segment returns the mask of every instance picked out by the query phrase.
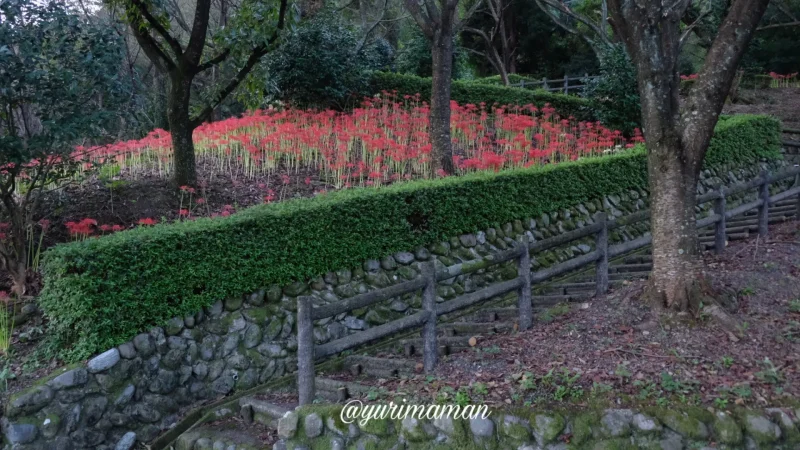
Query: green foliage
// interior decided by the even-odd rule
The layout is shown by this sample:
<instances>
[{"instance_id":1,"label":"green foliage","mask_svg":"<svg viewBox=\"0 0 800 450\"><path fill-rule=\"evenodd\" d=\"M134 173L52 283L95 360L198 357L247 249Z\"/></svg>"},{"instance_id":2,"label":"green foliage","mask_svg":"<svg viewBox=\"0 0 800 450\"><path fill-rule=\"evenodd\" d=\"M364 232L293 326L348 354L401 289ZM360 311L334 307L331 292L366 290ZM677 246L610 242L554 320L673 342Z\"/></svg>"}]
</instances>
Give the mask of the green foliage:
<instances>
[{"instance_id":1,"label":"green foliage","mask_svg":"<svg viewBox=\"0 0 800 450\"><path fill-rule=\"evenodd\" d=\"M509 83L513 85L521 83L523 81L527 83L540 82L542 79L536 79L526 76L514 73L510 73L512 74L508 74ZM475 83L497 85L503 85L502 78L498 75L493 75L493 76L478 78L474 80Z\"/></svg>"},{"instance_id":2,"label":"green foliage","mask_svg":"<svg viewBox=\"0 0 800 450\"><path fill-rule=\"evenodd\" d=\"M510 104L521 105L532 104L541 107L549 102L562 117L573 116L579 120L595 120L588 101L579 97L552 93L541 90L533 91L526 89L497 86L481 82L471 81L453 81L451 91L451 99L461 104L476 104L485 103L490 107L495 104L503 105ZM371 92L378 93L385 91L396 91L400 95L421 93L423 99L429 99L431 91L431 79L413 76L383 72L375 72L372 77Z\"/></svg>"},{"instance_id":3,"label":"green foliage","mask_svg":"<svg viewBox=\"0 0 800 450\"><path fill-rule=\"evenodd\" d=\"M304 22L287 36L279 48L265 57L257 73L252 77L261 82L248 82L248 97L256 100L256 104L250 101L252 107L260 107L264 100L278 99L300 108L332 108L341 109L349 102L359 101L369 85L370 70L385 68L390 55L383 44L370 43L362 47L358 34L346 25L340 17L326 11L316 14L311 20Z\"/></svg>"},{"instance_id":4,"label":"green foliage","mask_svg":"<svg viewBox=\"0 0 800 450\"><path fill-rule=\"evenodd\" d=\"M638 92L636 69L622 46L613 46L601 62L600 78L592 81L587 85L586 94L592 101L598 119L607 127L620 130L627 135L631 135L634 129L641 126L641 110Z\"/></svg>"},{"instance_id":5,"label":"green foliage","mask_svg":"<svg viewBox=\"0 0 800 450\"><path fill-rule=\"evenodd\" d=\"M410 31L410 36L401 42L397 52L397 56L395 62L395 69L401 73L423 77L430 77L433 73L431 44L421 31L418 26L413 26ZM466 62L466 55L464 50L460 47L458 38L454 38L452 65L452 79L469 78L470 74Z\"/></svg>"},{"instance_id":6,"label":"green foliage","mask_svg":"<svg viewBox=\"0 0 800 450\"><path fill-rule=\"evenodd\" d=\"M647 188L646 154L642 146L623 153L560 164L403 183L379 188L349 189L315 197L256 206L226 218L204 219L130 230L95 239L57 246L45 253L43 260L44 288L39 301L67 359L76 360L121 343L149 327L164 324L169 318L190 314L218 300L238 296L268 286L306 280L329 271L360 265L364 260L445 240L449 237L556 210L611 194ZM720 165L732 161L744 161L736 152L744 152L747 157L779 153L777 123L768 117L743 116L723 121L712 140L708 160ZM774 130L775 138L767 139L760 131ZM729 142L745 136L744 142Z\"/></svg>"},{"instance_id":7,"label":"green foliage","mask_svg":"<svg viewBox=\"0 0 800 450\"><path fill-rule=\"evenodd\" d=\"M80 167L79 158L72 156L76 144L85 144L106 137L119 126L115 108L127 100L127 93L117 76L124 44L114 30L94 23L59 2L44 3L11 0L0 3L0 164L3 168L0 179L0 221L11 223L9 235L0 242L0 258L3 266L11 272L16 293L22 293L27 282L27 267L34 266L37 260L30 250L33 246L33 218L43 187L56 185L73 176Z\"/></svg>"}]
</instances>

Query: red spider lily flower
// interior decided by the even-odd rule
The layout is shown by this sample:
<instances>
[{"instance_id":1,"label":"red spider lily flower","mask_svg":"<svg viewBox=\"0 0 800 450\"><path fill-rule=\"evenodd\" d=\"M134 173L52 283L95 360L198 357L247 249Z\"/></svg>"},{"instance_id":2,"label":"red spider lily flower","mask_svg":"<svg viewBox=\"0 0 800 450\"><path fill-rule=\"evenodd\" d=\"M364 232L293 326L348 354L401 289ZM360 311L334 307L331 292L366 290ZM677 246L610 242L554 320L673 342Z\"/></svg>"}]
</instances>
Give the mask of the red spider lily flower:
<instances>
[{"instance_id":1,"label":"red spider lily flower","mask_svg":"<svg viewBox=\"0 0 800 450\"><path fill-rule=\"evenodd\" d=\"M0 240L6 240L7 238L7 234L3 232L0 232Z\"/></svg>"},{"instance_id":2,"label":"red spider lily flower","mask_svg":"<svg viewBox=\"0 0 800 450\"><path fill-rule=\"evenodd\" d=\"M0 223L0 230L5 231L10 229L11 224L10 223L2 222L4 223Z\"/></svg>"},{"instance_id":3,"label":"red spider lily flower","mask_svg":"<svg viewBox=\"0 0 800 450\"><path fill-rule=\"evenodd\" d=\"M122 231L126 228L124 226L120 225L113 225L112 230L112 231L116 232L118 231Z\"/></svg>"},{"instance_id":4,"label":"red spider lily flower","mask_svg":"<svg viewBox=\"0 0 800 450\"><path fill-rule=\"evenodd\" d=\"M289 184L290 180L290 178L288 175L284 174L281 175L281 180L284 185Z\"/></svg>"},{"instance_id":5,"label":"red spider lily flower","mask_svg":"<svg viewBox=\"0 0 800 450\"><path fill-rule=\"evenodd\" d=\"M200 198L195 199L196 204L200 205L201 204L205 204L206 202L205 198L200 197Z\"/></svg>"},{"instance_id":6,"label":"red spider lily flower","mask_svg":"<svg viewBox=\"0 0 800 450\"><path fill-rule=\"evenodd\" d=\"M146 226L150 225L154 225L158 222L157 221L151 218L143 218L138 221L139 226L140 225Z\"/></svg>"},{"instance_id":7,"label":"red spider lily flower","mask_svg":"<svg viewBox=\"0 0 800 450\"><path fill-rule=\"evenodd\" d=\"M99 229L104 232L110 231L112 230L112 226L107 224L104 224L100 226Z\"/></svg>"},{"instance_id":8,"label":"red spider lily flower","mask_svg":"<svg viewBox=\"0 0 800 450\"><path fill-rule=\"evenodd\" d=\"M188 209L180 209L179 212L179 216L184 217L185 217L189 216L190 212Z\"/></svg>"},{"instance_id":9,"label":"red spider lily flower","mask_svg":"<svg viewBox=\"0 0 800 450\"><path fill-rule=\"evenodd\" d=\"M223 217L227 217L231 215L231 212L229 210L225 210L220 213L220 215Z\"/></svg>"},{"instance_id":10,"label":"red spider lily flower","mask_svg":"<svg viewBox=\"0 0 800 450\"><path fill-rule=\"evenodd\" d=\"M232 210L235 208L231 205L227 204L223 206L223 209L226 210Z\"/></svg>"},{"instance_id":11,"label":"red spider lily flower","mask_svg":"<svg viewBox=\"0 0 800 450\"><path fill-rule=\"evenodd\" d=\"M44 230L47 230L49 227L51 222L47 219L40 219L38 223L40 227Z\"/></svg>"},{"instance_id":12,"label":"red spider lily flower","mask_svg":"<svg viewBox=\"0 0 800 450\"><path fill-rule=\"evenodd\" d=\"M310 185L311 183L311 179L310 177L306 177L304 181L306 185Z\"/></svg>"}]
</instances>

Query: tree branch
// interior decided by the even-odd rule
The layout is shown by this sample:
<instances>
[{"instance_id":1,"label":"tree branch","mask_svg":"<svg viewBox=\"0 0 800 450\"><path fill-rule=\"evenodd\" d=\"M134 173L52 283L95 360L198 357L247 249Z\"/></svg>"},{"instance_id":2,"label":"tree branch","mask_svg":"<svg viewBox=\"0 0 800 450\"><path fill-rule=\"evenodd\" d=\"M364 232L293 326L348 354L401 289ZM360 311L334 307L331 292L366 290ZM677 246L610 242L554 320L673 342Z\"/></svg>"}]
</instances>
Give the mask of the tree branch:
<instances>
[{"instance_id":1,"label":"tree branch","mask_svg":"<svg viewBox=\"0 0 800 450\"><path fill-rule=\"evenodd\" d=\"M174 69L176 65L172 58L167 55L156 40L147 32L140 29L137 24L131 23L130 27L131 31L139 45L148 57L160 72Z\"/></svg>"},{"instance_id":2,"label":"tree branch","mask_svg":"<svg viewBox=\"0 0 800 450\"><path fill-rule=\"evenodd\" d=\"M794 22L789 22L774 24L767 25L760 27L757 28L756 31L761 31L769 29L773 29L778 28L785 27L800 26L800 21L792 21Z\"/></svg>"},{"instance_id":3,"label":"tree branch","mask_svg":"<svg viewBox=\"0 0 800 450\"><path fill-rule=\"evenodd\" d=\"M180 58L182 54L182 49L179 42L172 36L169 33L161 24L150 12L147 6L140 0L128 0L138 9L149 25L161 35L173 51L176 57Z\"/></svg>"},{"instance_id":4,"label":"tree branch","mask_svg":"<svg viewBox=\"0 0 800 450\"><path fill-rule=\"evenodd\" d=\"M197 66L199 64L205 45L209 22L211 0L197 0L191 35L183 57L186 62L193 66Z\"/></svg>"},{"instance_id":5,"label":"tree branch","mask_svg":"<svg viewBox=\"0 0 800 450\"><path fill-rule=\"evenodd\" d=\"M266 43L257 47L252 51L244 65L222 90L218 94L213 102L205 107L196 117L190 120L190 128L195 128L210 118L215 108L220 105L225 98L233 92L249 73L263 55L267 53L272 45L276 42L280 34L284 27L285 21L286 11L288 4L288 0L281 0L278 22L275 32Z\"/></svg>"},{"instance_id":6,"label":"tree branch","mask_svg":"<svg viewBox=\"0 0 800 450\"><path fill-rule=\"evenodd\" d=\"M456 19L453 30L454 33L458 33L461 28L466 24L471 17L478 9L482 4L484 0L476 0L474 4L470 8L464 15L461 19Z\"/></svg>"},{"instance_id":7,"label":"tree branch","mask_svg":"<svg viewBox=\"0 0 800 450\"><path fill-rule=\"evenodd\" d=\"M405 7L409 12L414 20L420 28L425 36L430 40L432 40L434 36L433 24L431 20L422 10L417 0L404 0Z\"/></svg>"},{"instance_id":8,"label":"tree branch","mask_svg":"<svg viewBox=\"0 0 800 450\"><path fill-rule=\"evenodd\" d=\"M225 50L216 56L209 60L197 66L197 67L194 71L195 74L199 73L208 69L224 61L230 54L230 48L226 48Z\"/></svg>"}]
</instances>

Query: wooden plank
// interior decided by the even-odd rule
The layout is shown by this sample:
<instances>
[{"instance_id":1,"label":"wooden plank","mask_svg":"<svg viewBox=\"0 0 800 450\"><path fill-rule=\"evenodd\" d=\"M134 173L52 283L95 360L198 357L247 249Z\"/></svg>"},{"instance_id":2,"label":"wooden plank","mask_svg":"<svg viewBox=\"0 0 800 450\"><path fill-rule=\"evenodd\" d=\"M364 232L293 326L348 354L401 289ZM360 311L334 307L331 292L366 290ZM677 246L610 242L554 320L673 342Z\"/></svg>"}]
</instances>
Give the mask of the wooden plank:
<instances>
[{"instance_id":1,"label":"wooden plank","mask_svg":"<svg viewBox=\"0 0 800 450\"><path fill-rule=\"evenodd\" d=\"M427 321L429 313L423 310L416 313L394 321L375 327L320 345L316 346L314 354L316 359L324 358L324 357L339 353L354 347L365 344L377 339L415 327L419 327Z\"/></svg>"},{"instance_id":2,"label":"wooden plank","mask_svg":"<svg viewBox=\"0 0 800 450\"><path fill-rule=\"evenodd\" d=\"M408 293L422 289L425 285L425 280L421 278L417 278L412 280L390 286L386 288L357 295L348 299L335 303L314 308L312 315L312 320L317 320L338 315L356 309L361 308Z\"/></svg>"}]
</instances>

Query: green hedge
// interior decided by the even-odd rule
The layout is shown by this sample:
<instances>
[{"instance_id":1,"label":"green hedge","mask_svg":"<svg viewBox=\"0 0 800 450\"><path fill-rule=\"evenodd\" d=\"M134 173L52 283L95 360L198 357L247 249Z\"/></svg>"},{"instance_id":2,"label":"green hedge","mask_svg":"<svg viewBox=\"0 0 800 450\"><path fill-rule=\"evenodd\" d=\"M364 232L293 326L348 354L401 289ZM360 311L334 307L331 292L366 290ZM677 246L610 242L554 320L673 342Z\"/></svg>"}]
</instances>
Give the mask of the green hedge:
<instances>
[{"instance_id":1,"label":"green hedge","mask_svg":"<svg viewBox=\"0 0 800 450\"><path fill-rule=\"evenodd\" d=\"M543 81L540 79L536 79L518 74L514 73L508 75L510 85L511 84L518 84L523 81L527 83L529 82L533 83ZM502 78L498 75L494 75L488 77L478 78L474 80L475 83L486 84L498 85L503 86Z\"/></svg>"},{"instance_id":2,"label":"green hedge","mask_svg":"<svg viewBox=\"0 0 800 450\"><path fill-rule=\"evenodd\" d=\"M252 207L226 218L206 219L140 228L82 242L59 245L45 253L43 267L45 282L40 302L67 360L79 359L121 343L149 327L163 324L172 317L190 314L215 301L247 293L272 284L283 285L317 276L332 270L358 266L365 260L439 241L449 237L556 210L610 194L647 187L646 155L642 145L625 153L554 165L395 184L387 187L343 190L321 196ZM767 117L742 116L721 121L706 159L709 164L752 163L755 159L779 157L779 123Z\"/></svg>"},{"instance_id":3,"label":"green hedge","mask_svg":"<svg viewBox=\"0 0 800 450\"><path fill-rule=\"evenodd\" d=\"M562 117L574 116L576 119L592 121L596 120L591 110L589 101L580 97L552 93L542 90L533 90L493 85L474 81L452 81L451 98L461 104L473 104L477 105L483 102L490 107L496 103L500 105L512 104L517 105L535 104L539 108L547 103L551 104ZM372 77L371 84L371 92L376 93L383 91L396 91L401 95L420 93L424 99L429 99L431 94L431 79L414 76L384 72L375 72Z\"/></svg>"}]
</instances>

